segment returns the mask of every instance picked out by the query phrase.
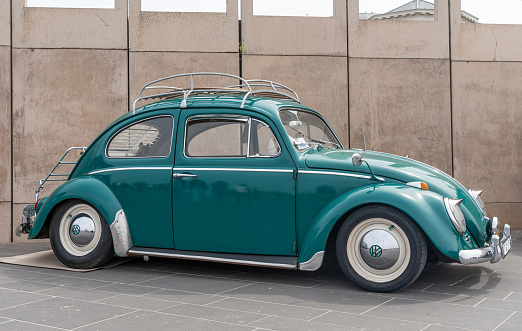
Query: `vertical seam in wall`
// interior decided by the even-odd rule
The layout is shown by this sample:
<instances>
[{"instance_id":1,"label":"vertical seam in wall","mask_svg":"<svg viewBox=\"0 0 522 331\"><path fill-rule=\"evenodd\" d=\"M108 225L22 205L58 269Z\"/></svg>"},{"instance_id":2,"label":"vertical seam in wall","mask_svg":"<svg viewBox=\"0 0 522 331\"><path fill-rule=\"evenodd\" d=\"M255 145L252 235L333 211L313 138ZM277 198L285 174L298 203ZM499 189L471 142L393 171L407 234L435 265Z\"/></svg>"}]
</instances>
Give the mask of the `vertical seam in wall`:
<instances>
[{"instance_id":1,"label":"vertical seam in wall","mask_svg":"<svg viewBox=\"0 0 522 331\"><path fill-rule=\"evenodd\" d=\"M130 0L127 0L127 53L127 95L128 111L130 111L130 107L132 103L132 100L130 99L131 95L130 86L130 78L131 80L130 73Z\"/></svg>"},{"instance_id":2,"label":"vertical seam in wall","mask_svg":"<svg viewBox=\"0 0 522 331\"><path fill-rule=\"evenodd\" d=\"M448 14L449 34L448 39L449 45L449 77L450 99L450 129L451 137L450 142L451 140L451 176L454 177L454 128L453 121L454 123L453 112L453 88L452 83L453 79L452 74L452 64L453 66L452 57L452 50L451 46L452 42L452 25L451 6L451 2L452 1L448 0Z\"/></svg>"},{"instance_id":3,"label":"vertical seam in wall","mask_svg":"<svg viewBox=\"0 0 522 331\"><path fill-rule=\"evenodd\" d=\"M348 144L347 146L350 150L351 146L351 134L350 113L350 93L349 95L350 87L350 75L349 77L350 72L349 59L350 61L349 50L349 5L347 0L346 2L346 38L347 46L346 44L347 56L347 104L347 122Z\"/></svg>"},{"instance_id":4,"label":"vertical seam in wall","mask_svg":"<svg viewBox=\"0 0 522 331\"><path fill-rule=\"evenodd\" d=\"M11 147L10 156L10 170L11 174L10 183L10 197L11 195L10 211L9 215L10 219L10 241L13 242L14 240L13 236L14 224L14 161L14 129L13 117L14 103L13 82L13 78L14 74L13 69L13 1L11 0L10 3L10 16L9 20L10 24L10 141L10 149Z\"/></svg>"}]
</instances>

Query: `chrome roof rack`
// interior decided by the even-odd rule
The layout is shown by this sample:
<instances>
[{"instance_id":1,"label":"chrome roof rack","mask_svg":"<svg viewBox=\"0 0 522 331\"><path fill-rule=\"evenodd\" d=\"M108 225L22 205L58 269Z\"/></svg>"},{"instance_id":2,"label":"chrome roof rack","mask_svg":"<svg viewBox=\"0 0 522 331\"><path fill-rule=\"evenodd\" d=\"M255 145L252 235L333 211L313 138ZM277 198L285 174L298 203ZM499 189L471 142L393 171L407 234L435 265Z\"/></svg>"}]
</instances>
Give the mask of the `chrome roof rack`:
<instances>
[{"instance_id":1,"label":"chrome roof rack","mask_svg":"<svg viewBox=\"0 0 522 331\"><path fill-rule=\"evenodd\" d=\"M201 72L199 73L189 73L170 76L152 81L143 86L139 93L138 98L134 101L132 111L135 115L137 101L138 102L142 100L167 98L170 97L182 97L181 108L187 108L187 99L190 95L203 94L245 94L240 107L243 108L247 98L253 95L284 99L288 99L300 103L297 93L291 89L281 84L266 80L246 80L238 76L220 73ZM221 76L236 79L241 83L224 87L211 88L194 86L194 76ZM173 86L159 85L154 84L181 77L190 77L190 88L182 88ZM149 95L142 95L147 91L155 90L162 93L153 93Z\"/></svg>"}]
</instances>

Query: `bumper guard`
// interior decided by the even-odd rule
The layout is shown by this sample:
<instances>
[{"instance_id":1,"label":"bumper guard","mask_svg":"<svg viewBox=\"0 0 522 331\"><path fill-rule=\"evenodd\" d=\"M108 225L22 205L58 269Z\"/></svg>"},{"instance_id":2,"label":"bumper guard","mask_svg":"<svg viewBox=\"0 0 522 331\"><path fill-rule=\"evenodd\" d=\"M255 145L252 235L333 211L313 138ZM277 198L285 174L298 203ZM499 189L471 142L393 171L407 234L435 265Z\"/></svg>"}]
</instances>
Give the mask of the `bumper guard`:
<instances>
[{"instance_id":1,"label":"bumper guard","mask_svg":"<svg viewBox=\"0 0 522 331\"><path fill-rule=\"evenodd\" d=\"M511 235L510 226L506 224L503 229L501 237L496 234L491 236L489 246L481 248L468 250L461 250L459 253L459 259L461 263L466 265L473 264L483 263L485 262L496 263L507 256L511 248L512 240ZM495 216L492 223L498 222Z\"/></svg>"}]
</instances>

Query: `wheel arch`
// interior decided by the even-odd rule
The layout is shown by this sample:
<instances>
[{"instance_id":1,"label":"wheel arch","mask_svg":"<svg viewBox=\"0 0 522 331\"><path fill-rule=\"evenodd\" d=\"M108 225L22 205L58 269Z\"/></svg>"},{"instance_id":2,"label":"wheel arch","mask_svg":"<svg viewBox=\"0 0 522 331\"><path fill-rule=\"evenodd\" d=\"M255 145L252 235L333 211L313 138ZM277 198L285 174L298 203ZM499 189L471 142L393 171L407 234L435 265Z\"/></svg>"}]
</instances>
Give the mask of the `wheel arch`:
<instances>
[{"instance_id":1,"label":"wheel arch","mask_svg":"<svg viewBox=\"0 0 522 331\"><path fill-rule=\"evenodd\" d=\"M299 263L309 261L317 252L323 251L332 245L331 240L335 241L336 235L344 220L356 210L372 204L387 205L403 212L417 223L426 236L428 243L445 257L458 261L458 252L463 249L475 248L473 242L466 242L462 236L455 231L445 209L442 196L434 192L422 190L399 184L379 184L362 187L343 194L328 204L309 227L299 250Z\"/></svg>"},{"instance_id":2,"label":"wheel arch","mask_svg":"<svg viewBox=\"0 0 522 331\"><path fill-rule=\"evenodd\" d=\"M109 188L103 183L97 179L92 177L80 177L68 181L56 189L45 201L38 213L29 234L29 239L49 237L48 231L51 220L58 207L68 201L77 199L88 203L100 212L110 227L116 253L121 256L126 256L117 248L122 246L122 241L130 241L130 236L128 227L123 209L119 201ZM129 245L127 242L125 246Z\"/></svg>"}]
</instances>

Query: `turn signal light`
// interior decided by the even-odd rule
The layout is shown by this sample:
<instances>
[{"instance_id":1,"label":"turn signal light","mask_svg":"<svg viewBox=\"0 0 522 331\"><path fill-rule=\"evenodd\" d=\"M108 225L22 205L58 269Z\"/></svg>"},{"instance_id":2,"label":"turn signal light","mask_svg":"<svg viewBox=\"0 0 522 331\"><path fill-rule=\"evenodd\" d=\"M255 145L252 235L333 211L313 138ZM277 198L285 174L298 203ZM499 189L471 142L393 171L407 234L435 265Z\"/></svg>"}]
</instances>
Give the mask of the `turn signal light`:
<instances>
[{"instance_id":1,"label":"turn signal light","mask_svg":"<svg viewBox=\"0 0 522 331\"><path fill-rule=\"evenodd\" d=\"M408 182L410 183L406 183L406 185L418 188L425 190L429 190L427 183L423 182Z\"/></svg>"}]
</instances>

